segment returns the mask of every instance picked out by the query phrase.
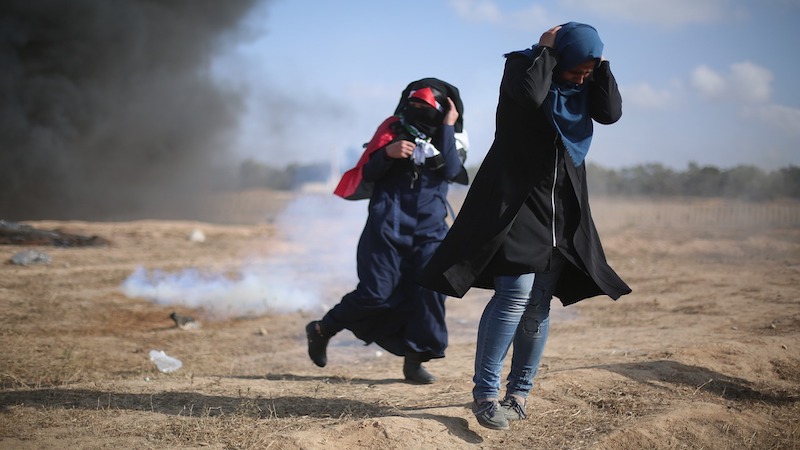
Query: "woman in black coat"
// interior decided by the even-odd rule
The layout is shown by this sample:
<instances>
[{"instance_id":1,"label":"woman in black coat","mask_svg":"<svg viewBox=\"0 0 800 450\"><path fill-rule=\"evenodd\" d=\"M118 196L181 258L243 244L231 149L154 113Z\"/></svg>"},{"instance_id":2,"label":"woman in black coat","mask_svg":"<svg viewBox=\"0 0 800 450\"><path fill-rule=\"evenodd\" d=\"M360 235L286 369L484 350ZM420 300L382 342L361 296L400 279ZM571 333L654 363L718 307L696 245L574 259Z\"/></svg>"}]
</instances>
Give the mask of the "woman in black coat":
<instances>
[{"instance_id":1,"label":"woman in black coat","mask_svg":"<svg viewBox=\"0 0 800 450\"><path fill-rule=\"evenodd\" d=\"M472 408L480 424L495 429L508 429L508 420L525 418L524 404L532 386L548 333L550 301L554 294L565 306L592 296L606 295L616 300L631 290L608 265L590 212L584 158L591 142L593 122L612 124L621 117L621 98L608 61L602 58L603 45L594 27L572 22L548 30L533 48L507 54L496 114L495 140L483 162L451 230L420 275L420 284L451 296L462 297L472 286L496 290L483 314L478 332ZM513 341L514 351L505 398L499 402L500 370Z\"/></svg>"}]
</instances>

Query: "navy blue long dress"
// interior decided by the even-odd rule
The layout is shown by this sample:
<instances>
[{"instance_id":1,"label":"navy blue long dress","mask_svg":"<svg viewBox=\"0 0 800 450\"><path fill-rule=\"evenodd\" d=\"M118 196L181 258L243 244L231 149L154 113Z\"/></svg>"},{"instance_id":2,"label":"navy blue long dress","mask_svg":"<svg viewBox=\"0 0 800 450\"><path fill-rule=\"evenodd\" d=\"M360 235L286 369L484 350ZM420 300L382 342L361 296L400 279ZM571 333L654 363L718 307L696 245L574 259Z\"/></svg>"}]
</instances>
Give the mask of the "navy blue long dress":
<instances>
[{"instance_id":1,"label":"navy blue long dress","mask_svg":"<svg viewBox=\"0 0 800 450\"><path fill-rule=\"evenodd\" d=\"M369 204L369 214L357 248L357 269L359 282L355 290L347 294L321 319L321 326L327 334L334 334L346 328L368 344L374 342L393 354L401 356L413 351L421 362L443 357L447 342L447 330L445 320L445 295L417 285L416 278L448 231L446 220L448 208L446 199L449 185L464 169L456 147L453 126L441 125L431 142L442 153L443 167L434 168L429 164L416 167L411 159L400 160L387 158L384 147L374 152L363 168L363 178L373 183ZM414 139L400 130L392 141Z\"/></svg>"}]
</instances>

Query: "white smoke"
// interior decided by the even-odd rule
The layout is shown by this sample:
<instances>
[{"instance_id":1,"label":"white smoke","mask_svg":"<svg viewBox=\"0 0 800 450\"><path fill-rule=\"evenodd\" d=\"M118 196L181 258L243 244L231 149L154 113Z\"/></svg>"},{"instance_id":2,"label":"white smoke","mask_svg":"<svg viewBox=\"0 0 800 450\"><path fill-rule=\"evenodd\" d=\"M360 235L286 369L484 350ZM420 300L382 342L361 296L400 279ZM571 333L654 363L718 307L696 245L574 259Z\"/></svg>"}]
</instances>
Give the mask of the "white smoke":
<instances>
[{"instance_id":1,"label":"white smoke","mask_svg":"<svg viewBox=\"0 0 800 450\"><path fill-rule=\"evenodd\" d=\"M291 202L275 222L280 229L279 238L289 242L293 251L252 258L237 269L224 271L203 270L194 266L172 273L158 269L150 270L141 267L134 271L121 285L121 292L128 297L147 299L161 305L176 305L202 310L210 317L218 319L275 313L288 313L300 311L323 312L339 301L341 295L355 288L357 281L355 262L356 246L366 218L366 202L350 202L328 195L304 195Z\"/></svg>"},{"instance_id":2,"label":"white smoke","mask_svg":"<svg viewBox=\"0 0 800 450\"><path fill-rule=\"evenodd\" d=\"M149 271L142 267L138 268L122 285L122 292L129 297L145 298L162 305L177 305L204 310L209 316L217 318L236 317L272 312L279 313L312 309L317 302L314 293L306 289L300 289L298 284L286 283L286 278L272 268L243 267L239 272L232 275L201 271L195 268L188 268L176 273L170 273L157 269Z\"/></svg>"}]
</instances>

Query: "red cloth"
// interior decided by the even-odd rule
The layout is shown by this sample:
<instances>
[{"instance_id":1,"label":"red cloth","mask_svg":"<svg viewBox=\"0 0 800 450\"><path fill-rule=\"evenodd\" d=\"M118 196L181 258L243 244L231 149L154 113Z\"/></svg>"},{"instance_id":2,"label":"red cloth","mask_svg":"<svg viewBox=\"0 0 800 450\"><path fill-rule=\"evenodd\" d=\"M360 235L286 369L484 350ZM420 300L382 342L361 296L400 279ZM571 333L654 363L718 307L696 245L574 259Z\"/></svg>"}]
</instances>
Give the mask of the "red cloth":
<instances>
[{"instance_id":1,"label":"red cloth","mask_svg":"<svg viewBox=\"0 0 800 450\"><path fill-rule=\"evenodd\" d=\"M378 128L356 165L356 166L344 173L339 183L335 189L333 194L349 200L357 200L371 197L372 184L363 181L363 167L369 160L373 153L389 144L396 135L391 129L391 125L400 120L395 115L386 119Z\"/></svg>"},{"instance_id":2,"label":"red cloth","mask_svg":"<svg viewBox=\"0 0 800 450\"><path fill-rule=\"evenodd\" d=\"M415 98L421 100L431 106L435 108L439 111L443 111L442 105L437 101L433 92L430 87L425 87L413 91L409 94L409 98Z\"/></svg>"}]
</instances>

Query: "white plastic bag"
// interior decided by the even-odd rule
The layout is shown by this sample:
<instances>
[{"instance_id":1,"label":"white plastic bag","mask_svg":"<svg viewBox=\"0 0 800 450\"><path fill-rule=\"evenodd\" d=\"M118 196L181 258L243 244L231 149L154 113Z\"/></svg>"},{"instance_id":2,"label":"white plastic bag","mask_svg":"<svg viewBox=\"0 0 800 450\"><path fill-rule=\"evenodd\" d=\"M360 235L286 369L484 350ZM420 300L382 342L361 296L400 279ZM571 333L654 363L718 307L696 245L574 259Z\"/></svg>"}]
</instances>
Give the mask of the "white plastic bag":
<instances>
[{"instance_id":1,"label":"white plastic bag","mask_svg":"<svg viewBox=\"0 0 800 450\"><path fill-rule=\"evenodd\" d=\"M159 370L164 373L170 373L176 371L182 367L182 362L174 357L169 356L163 351L151 350L149 354L151 361L155 363Z\"/></svg>"}]
</instances>

